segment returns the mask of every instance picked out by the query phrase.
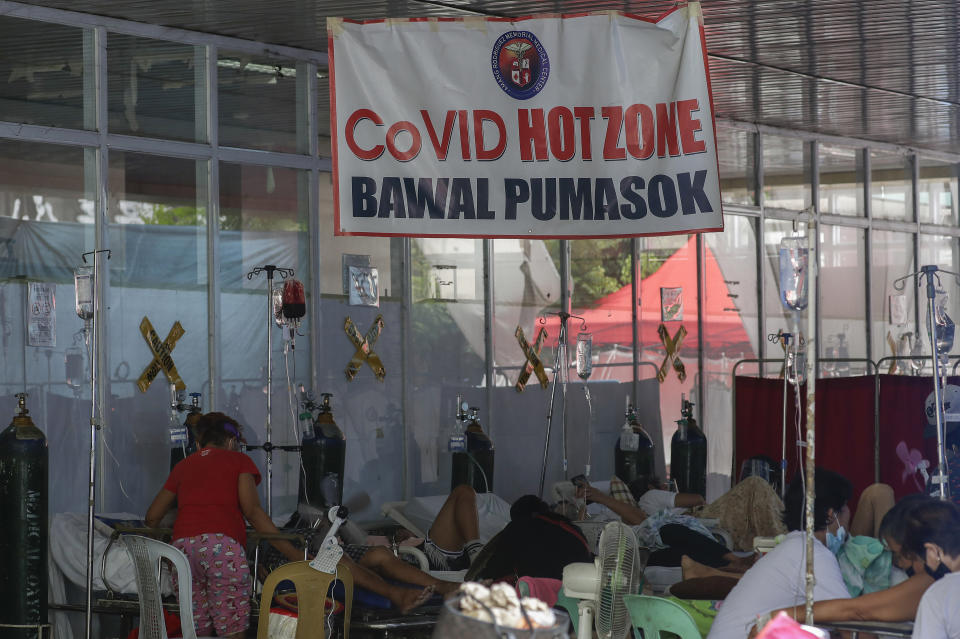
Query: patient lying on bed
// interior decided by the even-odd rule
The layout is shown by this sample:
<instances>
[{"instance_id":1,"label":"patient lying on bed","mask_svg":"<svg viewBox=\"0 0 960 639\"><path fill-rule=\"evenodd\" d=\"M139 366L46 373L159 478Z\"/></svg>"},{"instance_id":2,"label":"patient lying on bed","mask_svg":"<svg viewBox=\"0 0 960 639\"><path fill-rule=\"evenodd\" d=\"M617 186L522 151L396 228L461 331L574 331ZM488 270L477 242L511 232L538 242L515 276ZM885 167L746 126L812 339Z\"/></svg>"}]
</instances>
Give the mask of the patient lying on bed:
<instances>
[{"instance_id":1,"label":"patient lying on bed","mask_svg":"<svg viewBox=\"0 0 960 639\"><path fill-rule=\"evenodd\" d=\"M685 509L704 504L703 497L699 495L670 492L654 487L655 483L649 482L634 506L595 489L585 482L578 488L577 495L588 502L601 504L617 515L624 523L631 526L638 538L638 544L653 549L647 565L660 566L680 566L682 556L686 555L703 564L732 572L743 572L753 564L753 557L740 557L715 539L712 534L700 520L685 513Z\"/></svg>"},{"instance_id":2,"label":"patient lying on bed","mask_svg":"<svg viewBox=\"0 0 960 639\"><path fill-rule=\"evenodd\" d=\"M344 549L343 559L354 572L355 584L387 597L402 612L422 604L434 593L446 595L456 590L460 583L439 579L400 559L387 547L350 543L341 534L341 543ZM448 497L429 530L428 537L417 546L427 558L431 571L456 571L468 568L482 547L478 537L478 518L475 492L466 484L455 488ZM264 564L267 571L284 563L283 557L264 548ZM393 580L422 587L421 595L414 598L411 589L391 584L383 579ZM299 529L303 522L299 515L295 515L288 526ZM324 537L320 529L313 538L316 544Z\"/></svg>"}]
</instances>

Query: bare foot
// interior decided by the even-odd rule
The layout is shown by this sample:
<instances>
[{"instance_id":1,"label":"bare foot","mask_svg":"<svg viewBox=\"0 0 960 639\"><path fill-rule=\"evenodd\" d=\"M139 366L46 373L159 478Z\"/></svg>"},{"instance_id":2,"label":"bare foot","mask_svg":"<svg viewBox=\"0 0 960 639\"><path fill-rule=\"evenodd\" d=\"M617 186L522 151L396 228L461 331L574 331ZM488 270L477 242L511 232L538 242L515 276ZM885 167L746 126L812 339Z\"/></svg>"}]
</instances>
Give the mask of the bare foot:
<instances>
[{"instance_id":1,"label":"bare foot","mask_svg":"<svg viewBox=\"0 0 960 639\"><path fill-rule=\"evenodd\" d=\"M431 585L420 590L401 588L403 592L393 603L397 607L401 614L404 614L423 605L432 597L435 592L435 587Z\"/></svg>"},{"instance_id":2,"label":"bare foot","mask_svg":"<svg viewBox=\"0 0 960 639\"><path fill-rule=\"evenodd\" d=\"M695 561L687 555L683 555L681 559L682 578L685 580L708 576L708 567Z\"/></svg>"},{"instance_id":3,"label":"bare foot","mask_svg":"<svg viewBox=\"0 0 960 639\"><path fill-rule=\"evenodd\" d=\"M437 580L437 582L432 586L438 594L442 595L445 599L457 591L461 585L461 583L442 580Z\"/></svg>"}]
</instances>

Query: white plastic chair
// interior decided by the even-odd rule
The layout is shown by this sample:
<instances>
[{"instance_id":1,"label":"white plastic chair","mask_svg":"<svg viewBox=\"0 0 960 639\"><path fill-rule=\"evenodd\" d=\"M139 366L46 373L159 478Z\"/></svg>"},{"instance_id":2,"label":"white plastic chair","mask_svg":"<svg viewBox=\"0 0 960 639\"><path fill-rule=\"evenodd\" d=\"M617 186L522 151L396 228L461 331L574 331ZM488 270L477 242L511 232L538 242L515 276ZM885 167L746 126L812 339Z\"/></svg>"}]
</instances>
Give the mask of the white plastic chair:
<instances>
[{"instance_id":1,"label":"white plastic chair","mask_svg":"<svg viewBox=\"0 0 960 639\"><path fill-rule=\"evenodd\" d=\"M163 616L160 583L160 558L167 559L174 565L178 579L178 598L182 631L184 639L199 639L196 634L192 610L192 581L190 565L185 555L176 547L150 538L133 535L123 535L121 539L134 564L140 611L139 635L141 639L168 639Z\"/></svg>"}]
</instances>

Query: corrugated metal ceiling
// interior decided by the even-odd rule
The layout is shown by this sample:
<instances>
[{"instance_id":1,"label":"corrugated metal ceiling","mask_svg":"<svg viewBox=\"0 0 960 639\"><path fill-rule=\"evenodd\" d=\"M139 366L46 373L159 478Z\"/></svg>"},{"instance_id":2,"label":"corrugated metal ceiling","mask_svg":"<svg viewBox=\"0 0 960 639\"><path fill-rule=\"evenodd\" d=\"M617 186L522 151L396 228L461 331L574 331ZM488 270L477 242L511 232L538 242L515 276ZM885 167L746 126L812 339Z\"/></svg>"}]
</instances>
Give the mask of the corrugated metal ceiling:
<instances>
[{"instance_id":1,"label":"corrugated metal ceiling","mask_svg":"<svg viewBox=\"0 0 960 639\"><path fill-rule=\"evenodd\" d=\"M704 10L717 115L726 118L951 152L960 150L960 113L958 3L929 0L706 0ZM33 0L28 3L322 51L326 48L325 20L328 15L360 18L487 14L505 16L612 9L654 16L671 7L671 1L613 2L510 0L432 2L421 0L273 0L195 0L176 3L153 0Z\"/></svg>"}]
</instances>

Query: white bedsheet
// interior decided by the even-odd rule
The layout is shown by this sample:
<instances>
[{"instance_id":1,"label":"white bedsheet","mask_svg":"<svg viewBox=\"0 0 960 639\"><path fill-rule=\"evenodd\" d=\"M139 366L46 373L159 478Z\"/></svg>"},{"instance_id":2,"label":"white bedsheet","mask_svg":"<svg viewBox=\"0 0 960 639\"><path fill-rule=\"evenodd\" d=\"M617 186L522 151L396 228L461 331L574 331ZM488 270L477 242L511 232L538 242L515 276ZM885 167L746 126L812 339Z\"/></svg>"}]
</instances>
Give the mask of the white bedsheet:
<instances>
[{"instance_id":1,"label":"white bedsheet","mask_svg":"<svg viewBox=\"0 0 960 639\"><path fill-rule=\"evenodd\" d=\"M86 590L87 550L87 513L58 513L53 516L49 535L50 557L48 568L50 602L66 603L66 580ZM133 565L125 549L115 542L111 547L103 570L111 587L116 593L136 594L137 590ZM112 529L95 518L94 522L93 585L94 592L106 590L101 574L103 555L108 545ZM72 639L72 632L65 613L54 613L55 634L58 639ZM168 573L164 572L161 584L164 595L173 593ZM138 520L141 516L128 513L102 515L114 519Z\"/></svg>"}]
</instances>

